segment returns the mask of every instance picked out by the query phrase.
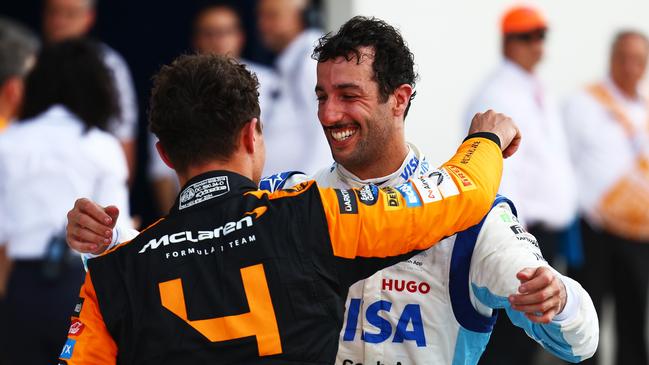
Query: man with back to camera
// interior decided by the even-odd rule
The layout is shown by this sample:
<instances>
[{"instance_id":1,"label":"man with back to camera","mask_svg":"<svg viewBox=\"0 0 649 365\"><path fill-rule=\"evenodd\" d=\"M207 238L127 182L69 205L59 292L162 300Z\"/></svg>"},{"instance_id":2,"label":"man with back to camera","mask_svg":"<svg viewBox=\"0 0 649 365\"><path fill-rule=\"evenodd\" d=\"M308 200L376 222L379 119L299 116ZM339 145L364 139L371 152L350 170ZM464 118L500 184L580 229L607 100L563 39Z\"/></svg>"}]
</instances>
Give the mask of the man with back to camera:
<instances>
[{"instance_id":1,"label":"man with back to camera","mask_svg":"<svg viewBox=\"0 0 649 365\"><path fill-rule=\"evenodd\" d=\"M68 364L159 363L199 364L215 361L240 364L331 363L335 357L347 290L352 283L392 263L403 260L408 252L424 249L442 237L476 223L487 212L497 190L502 166L501 140L507 155L516 149L517 129L510 120L502 117L498 124L493 113L475 118L472 131L453 158L442 167L459 177L444 181L445 188L459 190L453 196L412 207L392 188L359 190L318 188L313 180L276 193L256 190L264 164L265 150L259 117L257 81L244 67L232 59L211 55L182 56L161 70L154 81L150 115L151 130L159 137L158 150L161 156L177 173L183 188L172 212L131 241L90 261L69 337L59 357ZM405 86L389 95L387 103L393 114L402 115L407 107L412 88ZM410 237L409 244L400 244L403 236ZM421 187L419 194L428 194L429 188Z\"/></svg>"},{"instance_id":2,"label":"man with back to camera","mask_svg":"<svg viewBox=\"0 0 649 365\"><path fill-rule=\"evenodd\" d=\"M649 152L649 98L639 91L649 57L649 39L642 33L632 30L623 30L616 35L610 49L609 72L606 78L589 86L570 99L564 111L567 130L570 138L573 164L580 181L589 181L580 190L581 227L584 237L584 265L580 268L573 268L575 277L579 278L592 295L596 308L601 308L604 298L611 295L615 303L615 364L647 365L647 304L649 285L649 272L646 267L649 260Z\"/></svg>"},{"instance_id":3,"label":"man with back to camera","mask_svg":"<svg viewBox=\"0 0 649 365\"><path fill-rule=\"evenodd\" d=\"M222 4L213 4L202 8L196 15L193 23L192 46L199 53L210 53L220 55L227 55L240 60L244 64L257 76L260 85L259 90L260 96L261 120L266 121L266 116L272 109L273 95L277 81L277 74L270 68L240 57L246 40L246 36L242 28L239 15L236 9L228 5ZM160 211L167 212L174 203L179 187L173 170L167 167L159 157L155 149L156 139L150 135L150 162L149 171L153 181L153 185Z\"/></svg>"},{"instance_id":4,"label":"man with back to camera","mask_svg":"<svg viewBox=\"0 0 649 365\"><path fill-rule=\"evenodd\" d=\"M137 99L130 71L126 62L118 52L106 44L102 43L103 58L105 63L112 71L118 95L118 99L121 112L120 117L113 120L109 131L119 139L126 155L129 168L130 179L134 178L134 173L136 157L136 139L138 112ZM53 43L72 38L87 36L95 24L97 15L96 8L96 0L45 0L43 11L43 35L47 43Z\"/></svg>"},{"instance_id":5,"label":"man with back to camera","mask_svg":"<svg viewBox=\"0 0 649 365\"><path fill-rule=\"evenodd\" d=\"M486 345L495 318L490 318L491 308L507 307L507 296L513 295L514 304L526 303L507 313L557 356L574 361L591 356L597 346L598 334L597 318L588 295L577 283L552 271L540 255L533 236L522 231L507 202L501 199L484 221L484 229L477 226L445 240L407 262L400 263L352 286L346 302L347 311L340 338L337 364L376 363L396 363L475 364ZM403 127L406 111L391 116L389 99L394 92L410 102L416 77L413 57L397 30L380 20L357 17L349 21L332 38L324 38L317 49L319 116L337 163L320 171L314 177L319 184L339 188L360 188L368 184L384 187L402 184L410 177L428 176L432 172L425 158L414 145L405 142ZM97 224L110 217L86 200L80 200L70 215L68 238L73 248L84 251L92 249L81 241L98 242L103 238L88 230L82 230L78 222L82 221L100 233L112 228ZM284 173L263 179L260 186L270 191L306 180L304 174ZM398 190L407 200L407 204L421 203L422 196L409 194L419 187ZM434 189L433 199L455 194L443 183ZM530 286L525 295L515 295L519 287L518 279ZM462 284L470 280L477 290L461 292ZM524 317L523 312L532 313L544 307L543 316ZM384 74L393 76L380 79L376 75L376 69L387 70ZM128 239L129 232L117 230L121 239ZM391 59L404 59L400 64L386 63ZM358 50L363 62L358 63L354 50ZM384 34L384 38L374 39L374 34ZM387 90L384 99L379 90ZM349 55L349 62L339 55ZM374 48L384 51L376 55ZM501 247L509 255L501 255ZM543 325L531 322L550 322ZM545 295L548 300L538 300Z\"/></svg>"},{"instance_id":6,"label":"man with back to camera","mask_svg":"<svg viewBox=\"0 0 649 365\"><path fill-rule=\"evenodd\" d=\"M506 162L500 192L514 200L519 208L522 226L539 239L544 256L553 264L558 252L569 253L565 248L575 247L580 244L578 227L576 223L577 207L577 183L570 161L568 145L558 105L539 76L538 71L545 52L545 40L548 33L548 22L539 10L529 6L514 6L505 12L501 20L501 28L503 61L481 86L469 104L467 116L487 107L493 108L509 115L518 122L527 142L521 147L521 153ZM481 364L506 365L526 364L531 362L538 347L521 336L520 331L508 321L498 321L489 347L483 357ZM582 257L565 255L567 259L577 261Z\"/></svg>"}]
</instances>

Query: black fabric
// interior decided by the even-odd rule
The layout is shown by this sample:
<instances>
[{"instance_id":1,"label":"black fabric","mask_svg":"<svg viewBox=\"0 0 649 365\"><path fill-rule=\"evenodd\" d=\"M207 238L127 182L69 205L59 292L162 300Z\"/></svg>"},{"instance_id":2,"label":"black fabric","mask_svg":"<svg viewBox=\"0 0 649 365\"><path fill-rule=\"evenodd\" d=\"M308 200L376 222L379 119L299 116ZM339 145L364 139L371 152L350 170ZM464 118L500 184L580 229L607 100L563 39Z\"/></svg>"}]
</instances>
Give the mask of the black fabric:
<instances>
[{"instance_id":1,"label":"black fabric","mask_svg":"<svg viewBox=\"0 0 649 365\"><path fill-rule=\"evenodd\" d=\"M646 344L647 340L645 329L647 324L646 314L649 279L649 242L637 242L628 240L594 228L583 220L581 224L584 246L584 266L580 269L569 269L570 276L579 281L590 295L601 320L601 311L603 302L606 297L614 300L616 326L615 330L616 348L614 364L621 365L629 364L640 365L648 365ZM596 364L599 357L597 352L593 358L587 360L582 364Z\"/></svg>"},{"instance_id":2,"label":"black fabric","mask_svg":"<svg viewBox=\"0 0 649 365\"><path fill-rule=\"evenodd\" d=\"M536 353L543 348L533 340L528 337L522 329L513 325L505 310L498 310L499 319L496 323L495 327L485 351L479 362L480 365L511 365L532 364ZM527 229L537 240L542 253L545 259L551 264L555 261L562 231L550 230L540 225L533 225ZM557 363L564 363L557 359Z\"/></svg>"},{"instance_id":3,"label":"black fabric","mask_svg":"<svg viewBox=\"0 0 649 365\"><path fill-rule=\"evenodd\" d=\"M498 145L498 146L502 148L500 138L495 133L487 132L477 132L469 135L462 141L466 141L472 138L483 138L488 139L492 141Z\"/></svg>"},{"instance_id":4,"label":"black fabric","mask_svg":"<svg viewBox=\"0 0 649 365\"><path fill-rule=\"evenodd\" d=\"M84 273L80 258L75 265L67 265L60 274L56 281L47 280L42 275L43 261L15 261L9 278L7 295L5 304L7 309L6 324L1 330L6 338L6 346L9 364L38 365L51 364L55 363L66 341L72 311L77 301L80 287L83 282Z\"/></svg>"},{"instance_id":5,"label":"black fabric","mask_svg":"<svg viewBox=\"0 0 649 365\"><path fill-rule=\"evenodd\" d=\"M343 272L340 260L334 256L319 192L315 184L294 196L270 200L266 194L260 199L246 192L256 189L251 181L235 174L224 172L213 172L192 180L182 189L178 203L168 217L113 253L89 261L89 269L106 326L118 345L118 364L287 364L330 364L334 362L349 284L367 274L367 266L372 265L375 271L392 264L394 260L363 260L363 270ZM249 310L239 269L262 263L281 338L282 354L259 357L255 336L211 343L197 331L161 305L159 283L181 278L189 319L205 319L245 313ZM237 222L254 210L257 214L251 226L244 224L226 236L209 240L162 244L156 248L148 244L179 232L193 232L193 239L197 238L196 232L227 226L227 222ZM207 191L220 195L193 205L193 199L205 199ZM188 254L190 248L202 250L208 254ZM222 176L227 177L228 192L223 194L225 183ZM183 204L189 208L180 209Z\"/></svg>"}]
</instances>

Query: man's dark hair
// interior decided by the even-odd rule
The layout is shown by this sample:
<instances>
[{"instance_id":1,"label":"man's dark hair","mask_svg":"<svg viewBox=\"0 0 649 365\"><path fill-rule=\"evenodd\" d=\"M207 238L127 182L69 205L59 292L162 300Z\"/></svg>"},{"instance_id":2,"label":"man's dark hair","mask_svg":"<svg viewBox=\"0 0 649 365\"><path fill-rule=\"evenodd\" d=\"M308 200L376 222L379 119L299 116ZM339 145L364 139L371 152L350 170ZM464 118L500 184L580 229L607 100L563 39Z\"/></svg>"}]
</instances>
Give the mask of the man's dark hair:
<instances>
[{"instance_id":1,"label":"man's dark hair","mask_svg":"<svg viewBox=\"0 0 649 365\"><path fill-rule=\"evenodd\" d=\"M189 166L215 159L225 160L231 156L238 144L238 137L245 124L253 118L259 118L260 112L258 97L258 82L256 77L235 59L223 56L207 54L205 55L183 55L161 69L155 77L150 103L149 120L151 131L156 135L177 171L184 172Z\"/></svg>"},{"instance_id":2,"label":"man's dark hair","mask_svg":"<svg viewBox=\"0 0 649 365\"><path fill-rule=\"evenodd\" d=\"M25 97L20 117L23 120L37 116L55 104L59 104L64 106L78 117L85 124L87 129L94 127L106 130L109 120L114 117L118 116L120 111L114 86L114 80L111 72L104 63L99 45L91 40L80 38L64 41L44 47L39 55L35 66L26 78Z\"/></svg>"},{"instance_id":3,"label":"man's dark hair","mask_svg":"<svg viewBox=\"0 0 649 365\"><path fill-rule=\"evenodd\" d=\"M312 57L319 62L325 62L343 56L348 62L355 58L357 63L361 62L362 56L358 48L365 47L371 47L374 51L373 63L374 79L378 85L381 102L386 102L389 96L401 85L409 83L414 89L418 76L414 69L414 56L403 39L399 31L384 21L373 17L356 16L343 24L336 34L329 33L322 37L315 48ZM404 114L407 115L411 103L417 93L413 93Z\"/></svg>"},{"instance_id":4,"label":"man's dark hair","mask_svg":"<svg viewBox=\"0 0 649 365\"><path fill-rule=\"evenodd\" d=\"M27 72L29 59L36 56L38 50L39 44L37 37L28 29L22 25L14 21L4 17L0 17L0 85L4 84L7 80L13 77L23 77Z\"/></svg>"}]
</instances>

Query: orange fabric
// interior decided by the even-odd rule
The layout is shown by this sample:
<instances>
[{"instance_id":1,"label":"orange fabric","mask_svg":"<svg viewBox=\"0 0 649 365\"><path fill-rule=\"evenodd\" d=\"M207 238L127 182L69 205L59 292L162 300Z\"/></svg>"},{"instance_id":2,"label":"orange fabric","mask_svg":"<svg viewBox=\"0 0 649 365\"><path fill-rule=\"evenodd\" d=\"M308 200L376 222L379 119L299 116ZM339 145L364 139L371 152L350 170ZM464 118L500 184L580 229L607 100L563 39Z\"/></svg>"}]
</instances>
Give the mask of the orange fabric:
<instances>
[{"instance_id":1,"label":"orange fabric","mask_svg":"<svg viewBox=\"0 0 649 365\"><path fill-rule=\"evenodd\" d=\"M429 191L419 191L417 185L431 187L432 192L438 192L436 178L424 178L424 184L412 184L423 203L419 206L408 206L403 196L391 188L379 190L376 203L369 205L358 200L357 214L343 213L338 192L333 189L319 189L321 195L333 248L334 255L345 258L366 257L386 257L404 254L413 250L426 249L441 239L478 223L487 213L497 193L502 172L502 154L500 148L493 142L487 139L476 138L469 140L462 144L453 158L443 165L453 175L454 183L459 189L459 194L424 203ZM348 189L349 194L359 196L356 190Z\"/></svg>"},{"instance_id":2,"label":"orange fabric","mask_svg":"<svg viewBox=\"0 0 649 365\"><path fill-rule=\"evenodd\" d=\"M503 34L524 33L540 29L547 28L547 24L545 19L539 11L533 8L525 6L517 6L508 10L502 18L501 29Z\"/></svg>"},{"instance_id":3,"label":"orange fabric","mask_svg":"<svg viewBox=\"0 0 649 365\"><path fill-rule=\"evenodd\" d=\"M258 345L259 356L268 356L282 353L282 349L277 322L265 275L263 264L258 264L240 269L246 297L250 311L245 313L221 317L196 320L188 319L186 303L183 291L182 281L180 278L160 283L159 287L162 305L200 333L212 342L219 342L251 336L256 336Z\"/></svg>"},{"instance_id":4,"label":"orange fabric","mask_svg":"<svg viewBox=\"0 0 649 365\"><path fill-rule=\"evenodd\" d=\"M87 272L80 294L83 301L80 313L78 318L72 317L72 325L68 337L69 340L75 341L71 349L72 355L70 359L66 359L68 365L84 365L91 364L96 365L115 364L117 356L117 346L104 324L103 318L98 305L95 290L90 276Z\"/></svg>"},{"instance_id":5,"label":"orange fabric","mask_svg":"<svg viewBox=\"0 0 649 365\"><path fill-rule=\"evenodd\" d=\"M631 240L649 241L649 161L646 155L638 154L634 167L619 179L603 196L597 208L597 212L601 221L602 226L608 231ZM621 126L625 131L631 143L638 132L627 115L623 107L617 103L613 96L603 84L599 83L587 87L588 93L604 107Z\"/></svg>"},{"instance_id":6,"label":"orange fabric","mask_svg":"<svg viewBox=\"0 0 649 365\"><path fill-rule=\"evenodd\" d=\"M8 120L6 120L2 118L0 118L0 133L1 133L7 128L9 124Z\"/></svg>"}]
</instances>

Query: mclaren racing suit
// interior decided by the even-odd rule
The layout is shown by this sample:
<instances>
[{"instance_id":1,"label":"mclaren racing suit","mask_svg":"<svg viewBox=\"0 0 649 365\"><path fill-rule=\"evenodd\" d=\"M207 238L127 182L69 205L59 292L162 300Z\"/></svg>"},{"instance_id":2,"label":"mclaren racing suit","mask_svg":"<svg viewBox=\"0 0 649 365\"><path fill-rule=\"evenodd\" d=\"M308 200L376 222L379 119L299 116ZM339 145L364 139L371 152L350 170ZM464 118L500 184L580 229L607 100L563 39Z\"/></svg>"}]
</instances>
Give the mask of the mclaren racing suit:
<instances>
[{"instance_id":1,"label":"mclaren racing suit","mask_svg":"<svg viewBox=\"0 0 649 365\"><path fill-rule=\"evenodd\" d=\"M510 320L551 353L569 362L578 362L593 355L598 345L599 326L596 312L589 295L576 281L564 276L560 276L567 290L568 298L566 307L549 325L531 323L521 312L512 310L507 299L508 295L516 293L520 284L515 273L526 267L549 266L542 256L535 238L518 224L513 203L499 196L486 217L478 225L443 240L433 247L405 261L380 271L369 278L353 285L349 292L336 363L340 365L401 365L424 364L447 365L475 365L484 351L496 320L494 309L504 308ZM401 168L389 176L368 180L360 180L340 165L321 170L313 178L322 186L344 189L373 184L379 187L400 185L410 178L431 175L428 163L415 146L410 145L410 151ZM303 175L294 173L284 173L262 179L260 189L273 190L291 186L308 178ZM441 197L462 193L452 186L446 169L431 171L437 180ZM407 202L411 192L402 184L398 189Z\"/></svg>"},{"instance_id":2,"label":"mclaren racing suit","mask_svg":"<svg viewBox=\"0 0 649 365\"><path fill-rule=\"evenodd\" d=\"M272 193L257 190L251 181L233 172L213 171L193 178L184 187L172 212L132 240L88 261L88 273L73 317L68 339L60 355L60 360L69 364L285 364L329 364L334 362L343 320L345 299L350 285L380 269L412 256L409 252L428 248L441 238L477 223L486 213L495 196L502 168L501 152L496 143L486 138L469 138L444 168L456 177L447 183L447 187L461 190L440 200L430 198L438 192L434 179L421 179L398 187L381 189L371 186L359 190L319 188L313 181L304 182L290 189ZM408 188L409 196L398 193Z\"/></svg>"}]
</instances>

